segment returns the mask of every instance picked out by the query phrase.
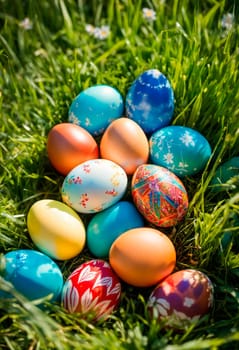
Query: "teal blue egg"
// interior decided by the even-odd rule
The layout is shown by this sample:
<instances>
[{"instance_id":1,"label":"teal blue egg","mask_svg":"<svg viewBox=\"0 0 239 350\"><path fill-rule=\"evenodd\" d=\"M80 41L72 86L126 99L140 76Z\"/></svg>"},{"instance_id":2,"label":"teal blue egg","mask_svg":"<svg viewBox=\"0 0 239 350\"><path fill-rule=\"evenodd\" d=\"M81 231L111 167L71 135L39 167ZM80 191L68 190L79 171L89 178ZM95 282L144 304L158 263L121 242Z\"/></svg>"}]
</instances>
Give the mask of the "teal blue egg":
<instances>
[{"instance_id":1,"label":"teal blue egg","mask_svg":"<svg viewBox=\"0 0 239 350\"><path fill-rule=\"evenodd\" d=\"M130 229L144 226L144 220L135 207L132 203L125 201L120 201L111 207L101 212L96 214L91 220L88 225L87 230L87 245L91 253L95 256L99 258L104 258L108 257L110 248L115 239L121 234Z\"/></svg>"},{"instance_id":2,"label":"teal blue egg","mask_svg":"<svg viewBox=\"0 0 239 350\"><path fill-rule=\"evenodd\" d=\"M168 169L178 176L181 177L193 175L203 170L212 153L210 144L202 134L195 130L188 127L171 125L161 129L152 134L149 141L150 147L150 157L152 163L166 168Z\"/></svg>"},{"instance_id":3,"label":"teal blue egg","mask_svg":"<svg viewBox=\"0 0 239 350\"><path fill-rule=\"evenodd\" d=\"M216 192L222 191L239 190L239 157L233 157L218 167L214 175L210 184L211 189Z\"/></svg>"},{"instance_id":4,"label":"teal blue egg","mask_svg":"<svg viewBox=\"0 0 239 350\"><path fill-rule=\"evenodd\" d=\"M9 252L5 254L5 265L3 274L3 278L14 286L16 290L30 300L34 300L51 295L51 301L59 300L63 286L63 277L60 269L56 263L48 256L40 252L33 250L25 250L23 249ZM6 293L0 292L0 297L10 297L10 295L6 295Z\"/></svg>"},{"instance_id":5,"label":"teal blue egg","mask_svg":"<svg viewBox=\"0 0 239 350\"><path fill-rule=\"evenodd\" d=\"M73 101L69 109L69 122L76 124L84 128L91 134L95 136L102 134L112 121L122 116L124 109L124 104L123 99L119 91L111 86L105 85L95 85L84 90L77 95Z\"/></svg>"}]
</instances>

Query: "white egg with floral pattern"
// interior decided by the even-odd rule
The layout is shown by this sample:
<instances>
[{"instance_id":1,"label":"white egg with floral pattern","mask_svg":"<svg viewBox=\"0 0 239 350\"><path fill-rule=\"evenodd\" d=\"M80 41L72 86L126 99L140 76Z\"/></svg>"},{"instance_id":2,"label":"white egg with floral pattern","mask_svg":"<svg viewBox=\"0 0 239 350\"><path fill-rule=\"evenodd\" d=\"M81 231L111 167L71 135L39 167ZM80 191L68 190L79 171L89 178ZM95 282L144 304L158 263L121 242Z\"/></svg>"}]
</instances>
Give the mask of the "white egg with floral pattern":
<instances>
[{"instance_id":1,"label":"white egg with floral pattern","mask_svg":"<svg viewBox=\"0 0 239 350\"><path fill-rule=\"evenodd\" d=\"M213 304L214 295L213 292L213 285L210 279L205 274L200 271L192 269L186 269L174 273L165 278L160 284L158 284L152 292L148 300L147 307L150 314L153 318L156 318L168 327L178 330L184 329L196 323L204 316L208 314Z\"/></svg>"}]
</instances>

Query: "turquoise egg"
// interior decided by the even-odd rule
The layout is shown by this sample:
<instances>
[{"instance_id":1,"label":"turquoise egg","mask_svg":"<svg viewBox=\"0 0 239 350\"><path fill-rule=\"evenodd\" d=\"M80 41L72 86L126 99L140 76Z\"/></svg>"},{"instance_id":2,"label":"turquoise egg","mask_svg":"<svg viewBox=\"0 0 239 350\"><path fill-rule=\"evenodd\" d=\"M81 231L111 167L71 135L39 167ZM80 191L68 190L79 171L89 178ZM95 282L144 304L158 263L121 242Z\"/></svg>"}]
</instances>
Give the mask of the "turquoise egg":
<instances>
[{"instance_id":1,"label":"turquoise egg","mask_svg":"<svg viewBox=\"0 0 239 350\"><path fill-rule=\"evenodd\" d=\"M5 265L3 273L3 278L14 286L16 290L30 300L34 300L45 297L51 294L51 301L55 301L59 299L63 288L63 277L60 269L56 263L48 256L40 252L33 250L17 250L6 253L4 257L5 259ZM12 297L3 292L0 292L0 297Z\"/></svg>"},{"instance_id":2,"label":"turquoise egg","mask_svg":"<svg viewBox=\"0 0 239 350\"><path fill-rule=\"evenodd\" d=\"M93 255L99 258L104 258L108 257L110 248L115 239L121 234L126 231L133 228L142 227L144 224L144 220L135 207L132 203L126 201L122 201L117 203L111 207L95 215L91 220L88 225L87 230L87 245L89 249Z\"/></svg>"},{"instance_id":3,"label":"turquoise egg","mask_svg":"<svg viewBox=\"0 0 239 350\"><path fill-rule=\"evenodd\" d=\"M124 108L124 104L123 99L119 91L112 87L107 85L96 85L86 89L79 93L73 101L69 109L69 122L76 124L84 128L90 133L95 136L102 134L104 131L112 121L122 116Z\"/></svg>"},{"instance_id":4,"label":"turquoise egg","mask_svg":"<svg viewBox=\"0 0 239 350\"><path fill-rule=\"evenodd\" d=\"M218 167L212 180L209 186L213 188L211 189L216 192L222 191L235 190L239 191L239 157L233 157Z\"/></svg>"},{"instance_id":5,"label":"turquoise egg","mask_svg":"<svg viewBox=\"0 0 239 350\"><path fill-rule=\"evenodd\" d=\"M152 163L159 165L168 169L178 176L181 177L193 175L203 170L212 153L210 144L204 136L197 131L188 127L180 126L168 126L159 130L152 134L149 141L150 147L150 156Z\"/></svg>"},{"instance_id":6,"label":"turquoise egg","mask_svg":"<svg viewBox=\"0 0 239 350\"><path fill-rule=\"evenodd\" d=\"M169 124L173 116L174 108L174 93L169 81L158 69L151 69L144 72L134 81L129 90L126 97L126 115L140 125L146 134L151 134L155 131Z\"/></svg>"}]
</instances>

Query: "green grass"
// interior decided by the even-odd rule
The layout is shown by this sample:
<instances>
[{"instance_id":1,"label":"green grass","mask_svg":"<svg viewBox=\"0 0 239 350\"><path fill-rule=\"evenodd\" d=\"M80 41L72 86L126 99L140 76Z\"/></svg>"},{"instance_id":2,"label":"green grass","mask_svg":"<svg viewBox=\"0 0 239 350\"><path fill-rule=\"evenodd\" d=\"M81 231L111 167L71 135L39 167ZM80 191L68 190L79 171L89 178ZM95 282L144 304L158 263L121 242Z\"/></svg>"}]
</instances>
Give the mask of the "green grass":
<instances>
[{"instance_id":1,"label":"green grass","mask_svg":"<svg viewBox=\"0 0 239 350\"><path fill-rule=\"evenodd\" d=\"M84 1L68 0L36 1L0 0L0 128L0 253L22 248L34 248L26 228L26 215L30 207L35 201L45 198L60 199L60 189L63 179L50 165L46 152L46 140L49 130L56 124L67 120L68 108L74 97L82 90L97 83L105 83L115 87L125 96L134 79L146 69L157 68L167 76L173 86L176 100L173 124L189 126L198 130L207 138L213 148L213 155L204 172L184 181L189 194L190 206L186 220L173 230L167 232L175 244L177 251L177 269L194 267L206 273L215 285L215 304L211 313L196 326L179 333L164 329L162 324L149 319L146 310L146 301L151 290L141 290L124 285L120 307L109 320L101 324L94 324L76 315L67 313L58 305L51 305L43 311L17 293L12 286L0 279L0 288L10 291L15 297L10 303L0 299L0 349L120 349L162 349L166 350L219 349L239 349L239 225L235 218L239 213L239 200L237 191L214 194L210 191L209 184L218 165L239 154L239 98L238 1L214 0L171 0L167 1L99 0ZM105 40L97 40L85 32L85 25L89 23L95 25L110 25L111 35ZM86 249L80 256L60 264L65 278L79 263L91 257ZM221 27L222 16L227 12L234 13L235 25L228 31ZM142 18L142 7L151 7L157 12L156 22L149 23ZM33 24L32 30L25 30L18 25L25 17L29 17Z\"/></svg>"}]
</instances>

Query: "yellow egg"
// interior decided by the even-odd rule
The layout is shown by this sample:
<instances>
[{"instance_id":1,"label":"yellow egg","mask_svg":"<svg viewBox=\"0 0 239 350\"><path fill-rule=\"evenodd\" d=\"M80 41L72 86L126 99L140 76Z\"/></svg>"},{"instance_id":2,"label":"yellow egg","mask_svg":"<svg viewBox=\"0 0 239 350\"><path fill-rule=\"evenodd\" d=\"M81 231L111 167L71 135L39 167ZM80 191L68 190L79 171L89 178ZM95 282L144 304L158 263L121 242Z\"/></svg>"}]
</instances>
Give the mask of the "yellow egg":
<instances>
[{"instance_id":1,"label":"yellow egg","mask_svg":"<svg viewBox=\"0 0 239 350\"><path fill-rule=\"evenodd\" d=\"M58 260L65 260L73 258L81 252L85 245L86 233L84 225L78 214L72 209L65 204L59 201L48 199L44 199L36 202L31 206L27 216L27 225L30 237L38 248L47 255Z\"/></svg>"}]
</instances>

